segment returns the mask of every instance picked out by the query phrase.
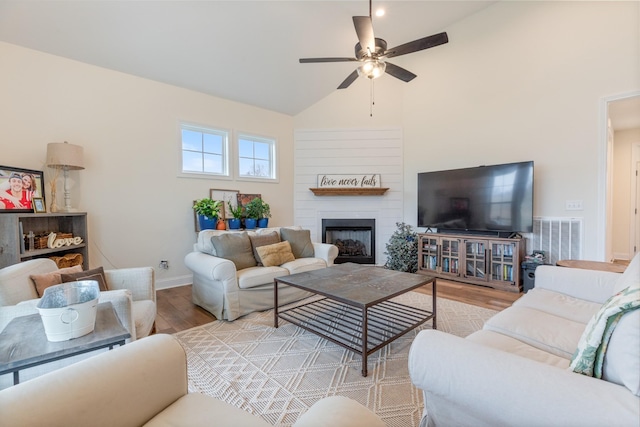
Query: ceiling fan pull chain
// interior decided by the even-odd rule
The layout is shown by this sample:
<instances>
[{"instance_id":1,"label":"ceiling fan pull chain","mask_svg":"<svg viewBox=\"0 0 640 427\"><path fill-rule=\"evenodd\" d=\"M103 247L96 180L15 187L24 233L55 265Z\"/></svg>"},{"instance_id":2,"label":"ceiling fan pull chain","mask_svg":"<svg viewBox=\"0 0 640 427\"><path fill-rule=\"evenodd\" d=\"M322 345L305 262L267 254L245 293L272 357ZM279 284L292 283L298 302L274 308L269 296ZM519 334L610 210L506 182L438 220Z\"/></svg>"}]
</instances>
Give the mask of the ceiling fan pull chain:
<instances>
[{"instance_id":1,"label":"ceiling fan pull chain","mask_svg":"<svg viewBox=\"0 0 640 427\"><path fill-rule=\"evenodd\" d=\"M373 115L373 107L375 104L375 100L374 83L374 79L370 79L371 84L370 89L370 117L374 116Z\"/></svg>"}]
</instances>

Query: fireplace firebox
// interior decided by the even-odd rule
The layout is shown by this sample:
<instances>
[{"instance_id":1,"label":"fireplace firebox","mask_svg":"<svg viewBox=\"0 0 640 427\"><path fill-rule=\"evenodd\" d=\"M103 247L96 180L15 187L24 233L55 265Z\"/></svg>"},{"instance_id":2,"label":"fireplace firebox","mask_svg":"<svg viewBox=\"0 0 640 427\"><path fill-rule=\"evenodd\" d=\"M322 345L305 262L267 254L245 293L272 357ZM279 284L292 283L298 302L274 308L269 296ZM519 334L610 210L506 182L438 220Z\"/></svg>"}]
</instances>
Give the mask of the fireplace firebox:
<instances>
[{"instance_id":1,"label":"fireplace firebox","mask_svg":"<svg viewBox=\"0 0 640 427\"><path fill-rule=\"evenodd\" d=\"M338 247L339 253L335 261L336 264L351 262L362 264L375 264L375 219L322 219L322 242L333 244Z\"/></svg>"}]
</instances>

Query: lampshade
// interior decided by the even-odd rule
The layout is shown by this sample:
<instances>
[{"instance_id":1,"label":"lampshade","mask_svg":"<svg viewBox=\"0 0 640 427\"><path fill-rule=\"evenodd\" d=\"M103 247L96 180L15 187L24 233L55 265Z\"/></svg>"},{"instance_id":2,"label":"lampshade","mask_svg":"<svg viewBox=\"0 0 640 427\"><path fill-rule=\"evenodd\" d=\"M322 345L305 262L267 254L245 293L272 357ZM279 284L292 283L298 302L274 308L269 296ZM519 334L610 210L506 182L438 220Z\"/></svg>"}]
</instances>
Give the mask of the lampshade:
<instances>
[{"instance_id":1,"label":"lampshade","mask_svg":"<svg viewBox=\"0 0 640 427\"><path fill-rule=\"evenodd\" d=\"M370 79L374 79L379 77L384 74L386 68L386 64L384 61L377 59L368 59L361 64L357 69L358 75L360 76L364 76Z\"/></svg>"},{"instance_id":2,"label":"lampshade","mask_svg":"<svg viewBox=\"0 0 640 427\"><path fill-rule=\"evenodd\" d=\"M47 146L47 164L49 167L60 168L66 168L70 170L77 170L84 169L83 158L83 147L65 142L63 143L49 143Z\"/></svg>"}]
</instances>

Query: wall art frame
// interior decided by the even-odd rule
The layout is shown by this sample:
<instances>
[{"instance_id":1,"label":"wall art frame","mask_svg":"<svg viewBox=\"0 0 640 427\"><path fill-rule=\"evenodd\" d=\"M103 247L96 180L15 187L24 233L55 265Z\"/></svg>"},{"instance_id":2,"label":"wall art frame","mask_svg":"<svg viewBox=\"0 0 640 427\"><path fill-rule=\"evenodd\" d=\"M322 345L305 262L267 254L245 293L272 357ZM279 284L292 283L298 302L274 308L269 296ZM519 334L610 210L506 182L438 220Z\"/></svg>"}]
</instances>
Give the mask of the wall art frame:
<instances>
[{"instance_id":1,"label":"wall art frame","mask_svg":"<svg viewBox=\"0 0 640 427\"><path fill-rule=\"evenodd\" d=\"M33 208L33 212L36 213L46 213L46 206L42 197L34 197L32 201Z\"/></svg>"},{"instance_id":2,"label":"wall art frame","mask_svg":"<svg viewBox=\"0 0 640 427\"><path fill-rule=\"evenodd\" d=\"M45 207L44 180L44 175L43 171L34 170L0 165L0 213L34 213L33 198L41 198ZM17 178L19 178L21 184L18 189ZM28 186L26 190L24 186Z\"/></svg>"},{"instance_id":3,"label":"wall art frame","mask_svg":"<svg viewBox=\"0 0 640 427\"><path fill-rule=\"evenodd\" d=\"M210 198L214 200L218 200L223 202L224 207L220 211L220 219L225 220L232 217L231 213L229 209L228 203L229 201L234 208L238 206L238 196L239 192L238 190L216 189L210 189Z\"/></svg>"},{"instance_id":4,"label":"wall art frame","mask_svg":"<svg viewBox=\"0 0 640 427\"><path fill-rule=\"evenodd\" d=\"M252 200L256 198L261 198L261 194L247 194L239 193L237 196L237 205L242 207L244 213L247 204Z\"/></svg>"}]
</instances>

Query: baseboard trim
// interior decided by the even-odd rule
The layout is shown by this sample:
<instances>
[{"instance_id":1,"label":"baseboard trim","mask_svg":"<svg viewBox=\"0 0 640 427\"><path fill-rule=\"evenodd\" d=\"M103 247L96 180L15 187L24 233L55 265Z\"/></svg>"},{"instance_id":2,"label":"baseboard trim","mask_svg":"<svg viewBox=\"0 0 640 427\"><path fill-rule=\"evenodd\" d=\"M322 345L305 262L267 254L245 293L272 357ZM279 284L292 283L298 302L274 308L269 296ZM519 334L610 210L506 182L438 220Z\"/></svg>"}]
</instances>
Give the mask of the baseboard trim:
<instances>
[{"instance_id":1,"label":"baseboard trim","mask_svg":"<svg viewBox=\"0 0 640 427\"><path fill-rule=\"evenodd\" d=\"M167 289L192 284L193 280L192 275L186 275L184 276L180 276L176 277L157 280L155 282L155 286L156 290Z\"/></svg>"}]
</instances>

